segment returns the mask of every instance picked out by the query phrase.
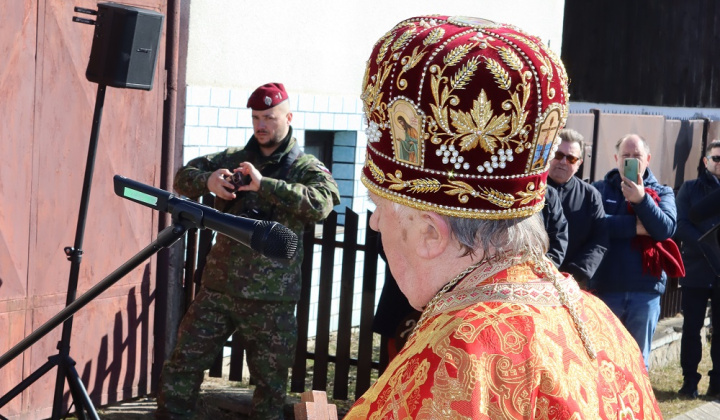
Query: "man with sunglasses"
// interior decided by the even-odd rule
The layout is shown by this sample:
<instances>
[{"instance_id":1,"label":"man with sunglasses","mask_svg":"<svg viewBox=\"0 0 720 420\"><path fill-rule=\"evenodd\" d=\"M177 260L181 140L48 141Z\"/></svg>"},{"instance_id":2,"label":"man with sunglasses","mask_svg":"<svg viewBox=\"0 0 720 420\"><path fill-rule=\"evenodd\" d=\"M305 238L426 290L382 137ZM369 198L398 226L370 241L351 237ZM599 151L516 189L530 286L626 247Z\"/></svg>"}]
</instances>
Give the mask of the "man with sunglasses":
<instances>
[{"instance_id":1,"label":"man with sunglasses","mask_svg":"<svg viewBox=\"0 0 720 420\"><path fill-rule=\"evenodd\" d=\"M711 303L712 326L720 325L720 289L717 285L718 279L706 259L698 239L711 228L720 223L720 210L715 206L714 216L696 222L690 218L691 208L702 204L701 200L709 195L720 191L720 140L715 140L708 145L703 162L705 166L701 171L697 179L684 182L679 191L677 199L678 224L676 238L682 241L682 254L687 275L679 280L682 287L682 298L681 307L684 318L681 345L680 363L683 371L684 381L678 393L683 397L698 398L698 383L702 376L697 370L702 354L702 344L700 332L703 326L709 299ZM720 397L720 334L712 334L711 356L713 368L708 374L710 380L707 395L714 398Z\"/></svg>"},{"instance_id":2,"label":"man with sunglasses","mask_svg":"<svg viewBox=\"0 0 720 420\"><path fill-rule=\"evenodd\" d=\"M602 204L602 197L597 189L575 176L583 162L584 145L582 135L573 129L561 129L558 134L561 141L553 158L550 162L548 184L557 190L562 206L564 216L568 223L569 234L567 249L560 271L570 273L582 288L586 290L588 281L592 277L602 260L608 245L608 239L607 230L602 227L605 214Z\"/></svg>"}]
</instances>

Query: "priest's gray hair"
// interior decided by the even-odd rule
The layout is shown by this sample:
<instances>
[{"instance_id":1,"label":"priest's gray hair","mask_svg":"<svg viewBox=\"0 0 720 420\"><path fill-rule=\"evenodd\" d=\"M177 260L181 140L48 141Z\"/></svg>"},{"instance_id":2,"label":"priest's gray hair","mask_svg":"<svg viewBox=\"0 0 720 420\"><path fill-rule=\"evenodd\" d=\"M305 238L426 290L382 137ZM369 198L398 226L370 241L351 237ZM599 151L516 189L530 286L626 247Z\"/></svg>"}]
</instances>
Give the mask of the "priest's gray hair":
<instances>
[{"instance_id":1,"label":"priest's gray hair","mask_svg":"<svg viewBox=\"0 0 720 420\"><path fill-rule=\"evenodd\" d=\"M531 216L520 218L491 220L463 218L444 216L448 223L454 236L463 247L466 255L472 255L479 251L486 257L498 254L503 254L508 257L516 256L525 254L544 255L549 247L549 239L540 212ZM492 255L486 255L488 250Z\"/></svg>"},{"instance_id":2,"label":"priest's gray hair","mask_svg":"<svg viewBox=\"0 0 720 420\"><path fill-rule=\"evenodd\" d=\"M549 248L549 239L540 212L530 216L517 218L491 220L487 219L465 218L441 215L449 225L453 235L463 248L463 256L475 255L478 250L485 259L495 255L511 257L524 255L528 256L533 255L537 256L546 254ZM403 205L396 202L392 202L395 211L404 214L413 210L409 207Z\"/></svg>"}]
</instances>

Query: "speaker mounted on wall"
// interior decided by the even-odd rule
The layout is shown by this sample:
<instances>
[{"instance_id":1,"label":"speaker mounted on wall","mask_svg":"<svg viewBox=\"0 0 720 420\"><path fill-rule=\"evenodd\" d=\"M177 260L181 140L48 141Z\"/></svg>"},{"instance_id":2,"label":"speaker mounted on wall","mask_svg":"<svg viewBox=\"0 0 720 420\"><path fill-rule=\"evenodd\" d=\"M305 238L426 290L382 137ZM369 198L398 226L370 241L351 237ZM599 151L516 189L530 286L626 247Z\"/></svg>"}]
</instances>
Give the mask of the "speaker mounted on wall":
<instances>
[{"instance_id":1,"label":"speaker mounted on wall","mask_svg":"<svg viewBox=\"0 0 720 420\"><path fill-rule=\"evenodd\" d=\"M148 90L152 89L164 16L159 12L111 2L98 3L98 11L76 8L78 12L97 15L96 21L78 18L72 18L76 22L94 24L95 29L86 76L89 81L118 88L126 88Z\"/></svg>"}]
</instances>

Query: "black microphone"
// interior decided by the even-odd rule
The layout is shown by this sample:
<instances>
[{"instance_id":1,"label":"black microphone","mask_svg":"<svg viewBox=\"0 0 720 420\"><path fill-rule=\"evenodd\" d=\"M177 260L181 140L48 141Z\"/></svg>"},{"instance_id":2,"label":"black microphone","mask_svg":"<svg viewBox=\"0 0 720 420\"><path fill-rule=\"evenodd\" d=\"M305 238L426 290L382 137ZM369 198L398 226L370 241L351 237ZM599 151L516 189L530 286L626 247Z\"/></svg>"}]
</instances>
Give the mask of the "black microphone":
<instances>
[{"instance_id":1,"label":"black microphone","mask_svg":"<svg viewBox=\"0 0 720 420\"><path fill-rule=\"evenodd\" d=\"M120 175L114 175L114 190L117 195L146 206L160 211L172 213L174 217L194 223L197 228L214 230L231 238L270 258L289 260L293 258L297 252L298 238L296 234L285 226L276 222L250 219L223 213L217 210L190 200L185 199L163 190L124 177Z\"/></svg>"}]
</instances>

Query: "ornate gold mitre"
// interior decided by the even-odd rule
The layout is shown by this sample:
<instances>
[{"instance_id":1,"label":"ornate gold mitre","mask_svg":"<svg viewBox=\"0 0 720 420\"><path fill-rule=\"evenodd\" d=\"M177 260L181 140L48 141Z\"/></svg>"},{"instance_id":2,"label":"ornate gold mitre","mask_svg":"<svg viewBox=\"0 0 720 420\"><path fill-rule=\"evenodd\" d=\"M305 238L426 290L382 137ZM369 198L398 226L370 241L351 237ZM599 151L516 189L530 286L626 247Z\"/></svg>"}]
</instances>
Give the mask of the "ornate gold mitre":
<instances>
[{"instance_id":1,"label":"ornate gold mitre","mask_svg":"<svg viewBox=\"0 0 720 420\"><path fill-rule=\"evenodd\" d=\"M362 181L369 190L378 195L408 206L452 216L489 219L513 218L533 214L543 207L548 164L553 155L558 130L564 126L568 111L567 77L561 60L538 39L512 26L469 17L423 16L402 21L376 43L367 64L362 94L367 125L367 152Z\"/></svg>"}]
</instances>

